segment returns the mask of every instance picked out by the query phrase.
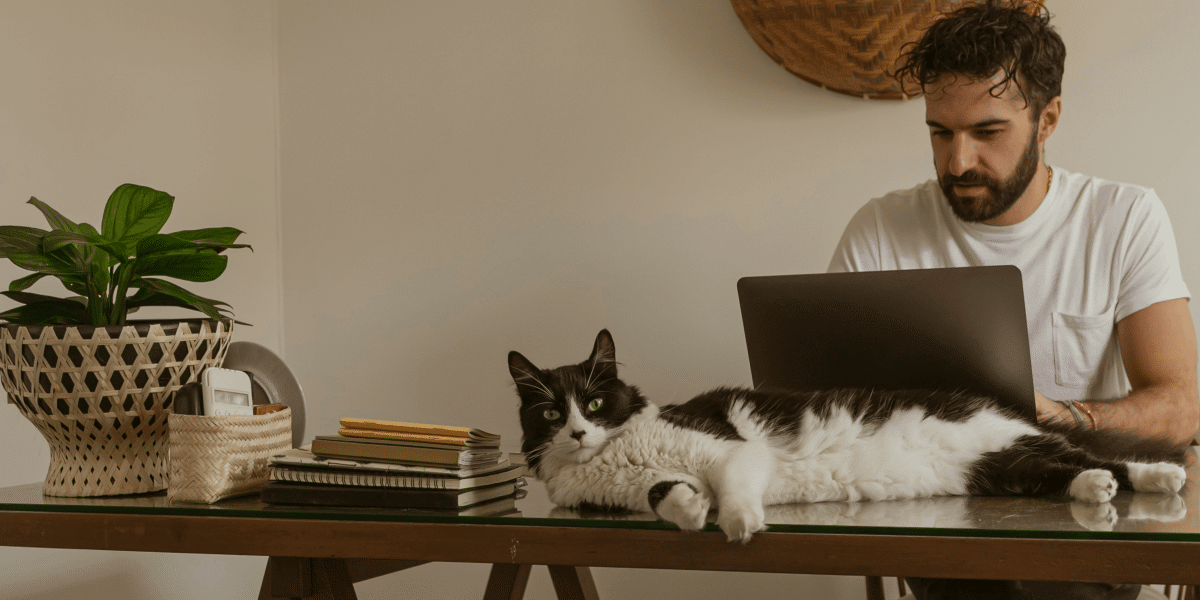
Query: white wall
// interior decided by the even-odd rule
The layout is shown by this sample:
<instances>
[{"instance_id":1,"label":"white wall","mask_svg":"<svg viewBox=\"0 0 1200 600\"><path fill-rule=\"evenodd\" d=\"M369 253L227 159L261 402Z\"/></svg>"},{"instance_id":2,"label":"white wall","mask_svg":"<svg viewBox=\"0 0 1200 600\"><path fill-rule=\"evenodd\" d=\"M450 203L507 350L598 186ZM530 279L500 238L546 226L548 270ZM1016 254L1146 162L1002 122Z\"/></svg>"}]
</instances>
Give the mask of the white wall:
<instances>
[{"instance_id":1,"label":"white wall","mask_svg":"<svg viewBox=\"0 0 1200 600\"><path fill-rule=\"evenodd\" d=\"M235 339L254 341L279 350L282 346L280 251L276 172L276 105L274 5L266 0L216 2L5 0L0 11L0 223L47 227L39 211L24 202L34 195L74 220L99 224L107 197L120 184L130 182L151 186L176 196L175 207L165 231L229 225L246 231L243 240L255 249L231 251L228 270L216 283L182 283L186 289L231 303L238 319L255 325L234 330ZM217 598L256 595L266 559L0 548L0 597L49 599L86 597L99 599L212 598L205 588L218 587ZM43 480L50 457L46 442L15 408L0 401L0 447L7 459L0 462L0 487ZM0 262L0 285L26 274L5 261ZM34 290L50 294L64 293L57 281L42 281ZM0 298L4 310L13 304Z\"/></svg>"},{"instance_id":2,"label":"white wall","mask_svg":"<svg viewBox=\"0 0 1200 600\"><path fill-rule=\"evenodd\" d=\"M503 356L516 348L543 367L583 360L602 326L614 333L624 376L660 403L683 400L711 386L749 383L734 283L743 275L822 271L847 219L866 199L932 176L922 103L867 102L818 90L783 71L753 44L725 0L440 2L137 3L108 1L101 4L11 3L0 7L1 72L19 74L0 101L2 223L38 223L27 196L77 198L80 212L123 180L157 181L187 204L185 191L223 200L219 225L244 223L256 253L233 257L230 274L204 291L229 301L256 328L240 331L284 352L309 397L309 436L333 432L341 415L468 424L500 432L514 451L520 436ZM1175 223L1186 280L1200 287L1195 231L1200 219L1190 175L1197 163L1195 105L1200 6L1188 0L1050 2L1069 49L1062 124L1047 148L1056 166L1156 187ZM22 575L3 575L0 585L24 597L59 598L74 585L115 585L124 597L190 597L159 571L175 557L3 550ZM697 597L862 598L859 578L598 570L595 577L604 597ZM358 585L360 597L472 598L481 595L486 566L431 565ZM5 447L42 451L24 467L0 466L0 485L40 479L46 462L44 444L27 423L0 424ZM257 588L262 563L204 558L229 570L214 594L229 596ZM114 29L166 28L147 55L110 40ZM111 98L128 89L114 74L154 83L157 99L130 107ZM102 150L119 122L138 143L118 153ZM279 164L283 238L274 239L275 159ZM40 557L61 554L82 565L65 578ZM545 571L536 569L527 598L553 597ZM41 86L64 90L45 101L11 93ZM277 155L273 143L275 117L281 134ZM273 104L277 53L279 106Z\"/></svg>"},{"instance_id":3,"label":"white wall","mask_svg":"<svg viewBox=\"0 0 1200 600\"><path fill-rule=\"evenodd\" d=\"M280 79L287 351L290 363L305 377L312 434L334 432L338 417L349 415L426 422L459 422L497 430L515 450L520 434L504 354L517 348L542 367L585 359L598 329L611 328L625 377L659 402L679 401L714 385L750 382L734 284L740 275L823 271L847 219L866 199L932 176L923 103L866 102L815 89L773 64L745 33L728 2L614 0L605 2L283 3L280 9ZM1187 280L1200 287L1200 264L1191 232L1200 222L1190 170L1195 166L1196 28L1200 10L1194 2L1051 2L1069 49L1064 121L1047 148L1056 165L1157 187L1176 223ZM739 597L751 585L757 597L862 597L859 579L727 576L598 570L600 591L615 597ZM468 598L479 589L486 569L474 566L439 595ZM432 582L452 568L431 566L360 589ZM534 579L529 597L549 598L549 586Z\"/></svg>"}]
</instances>

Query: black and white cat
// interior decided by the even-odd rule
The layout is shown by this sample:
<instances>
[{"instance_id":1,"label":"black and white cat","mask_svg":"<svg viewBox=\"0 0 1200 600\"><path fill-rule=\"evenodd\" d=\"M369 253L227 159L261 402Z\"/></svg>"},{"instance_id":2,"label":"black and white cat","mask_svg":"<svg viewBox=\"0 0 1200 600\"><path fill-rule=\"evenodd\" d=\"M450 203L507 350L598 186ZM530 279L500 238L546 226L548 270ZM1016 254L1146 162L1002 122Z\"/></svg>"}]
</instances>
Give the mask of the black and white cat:
<instances>
[{"instance_id":1,"label":"black and white cat","mask_svg":"<svg viewBox=\"0 0 1200 600\"><path fill-rule=\"evenodd\" d=\"M656 406L618 378L613 339L606 329L598 334L590 357L582 363L542 371L518 352L510 352L507 362L521 401L522 448L532 473L545 483L554 504L594 509L650 511L685 530L703 529L710 506L718 507L717 523L730 540L746 541L764 528L764 505L843 500L880 500L952 495L1049 495L1096 503L1109 502L1119 489L1173 493L1185 483L1184 449L1108 433L1035 427L987 398L951 392L842 390L804 393L718 388L678 405Z\"/></svg>"}]
</instances>

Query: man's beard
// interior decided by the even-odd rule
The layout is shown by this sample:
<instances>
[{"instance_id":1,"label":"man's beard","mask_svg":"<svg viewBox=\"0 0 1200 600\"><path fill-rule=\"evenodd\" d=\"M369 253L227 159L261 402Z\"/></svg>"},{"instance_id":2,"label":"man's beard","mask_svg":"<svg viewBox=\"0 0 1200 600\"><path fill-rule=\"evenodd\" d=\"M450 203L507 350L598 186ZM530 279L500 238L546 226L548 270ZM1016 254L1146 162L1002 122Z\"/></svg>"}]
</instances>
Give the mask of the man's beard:
<instances>
[{"instance_id":1,"label":"man's beard","mask_svg":"<svg viewBox=\"0 0 1200 600\"><path fill-rule=\"evenodd\" d=\"M1001 181L970 169L957 177L948 173L939 178L939 183L950 206L957 217L965 222L983 222L996 218L1008 210L1023 194L1036 174L1039 165L1036 130L1035 129L1012 175ZM983 184L987 190L986 194L976 197L961 197L952 189L955 184Z\"/></svg>"}]
</instances>

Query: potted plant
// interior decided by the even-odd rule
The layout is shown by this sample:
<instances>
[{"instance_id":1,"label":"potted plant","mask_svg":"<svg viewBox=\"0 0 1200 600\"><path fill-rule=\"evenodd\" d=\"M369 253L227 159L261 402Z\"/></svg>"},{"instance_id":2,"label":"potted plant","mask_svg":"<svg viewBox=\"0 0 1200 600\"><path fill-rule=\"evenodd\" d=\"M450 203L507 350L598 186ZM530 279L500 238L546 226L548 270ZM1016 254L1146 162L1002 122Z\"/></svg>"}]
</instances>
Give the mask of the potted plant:
<instances>
[{"instance_id":1,"label":"potted plant","mask_svg":"<svg viewBox=\"0 0 1200 600\"><path fill-rule=\"evenodd\" d=\"M150 492L167 488L167 418L176 389L197 378L203 367L220 365L228 345L233 322L228 304L199 296L162 277L194 282L212 281L224 272L228 260L223 251L250 246L235 243L242 231L227 227L160 233L173 208L173 196L144 186L124 184L109 196L99 230L87 223L75 223L35 197L29 200L48 220L51 230L17 226L0 226L0 256L33 274L14 280L2 294L20 305L0 313L0 380L11 402L39 429L50 445L51 458L43 492L55 496L92 496ZM167 322L130 321L127 316L146 306L167 306L199 311L204 317ZM27 291L45 277L56 277L72 295L60 298Z\"/></svg>"}]
</instances>

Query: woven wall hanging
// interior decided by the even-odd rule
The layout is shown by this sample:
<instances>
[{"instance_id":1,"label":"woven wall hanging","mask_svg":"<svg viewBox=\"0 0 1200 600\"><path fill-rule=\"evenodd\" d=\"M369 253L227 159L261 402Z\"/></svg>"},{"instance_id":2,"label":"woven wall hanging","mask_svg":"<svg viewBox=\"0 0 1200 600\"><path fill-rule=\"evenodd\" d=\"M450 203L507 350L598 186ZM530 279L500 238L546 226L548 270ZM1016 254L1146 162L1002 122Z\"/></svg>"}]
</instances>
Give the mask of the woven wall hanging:
<instances>
[{"instance_id":1,"label":"woven wall hanging","mask_svg":"<svg viewBox=\"0 0 1200 600\"><path fill-rule=\"evenodd\" d=\"M790 72L805 81L835 92L870 99L905 99L900 86L890 75L905 45L916 41L929 25L944 14L975 0L731 0L734 10L753 39L770 57ZM1032 12L1040 9L1044 0L1032 0L1027 4Z\"/></svg>"}]
</instances>

